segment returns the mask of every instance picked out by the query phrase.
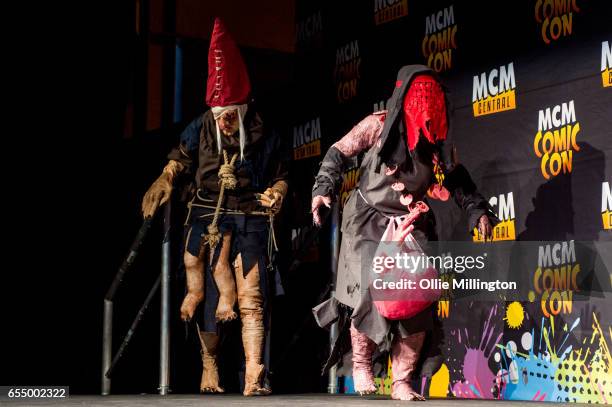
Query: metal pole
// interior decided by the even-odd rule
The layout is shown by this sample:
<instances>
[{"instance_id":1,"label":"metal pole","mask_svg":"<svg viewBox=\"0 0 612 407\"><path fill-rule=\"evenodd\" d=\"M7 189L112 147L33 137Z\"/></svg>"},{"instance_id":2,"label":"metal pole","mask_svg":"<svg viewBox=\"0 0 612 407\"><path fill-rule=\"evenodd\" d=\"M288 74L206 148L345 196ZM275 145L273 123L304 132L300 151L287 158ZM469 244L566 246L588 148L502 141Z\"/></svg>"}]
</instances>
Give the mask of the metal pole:
<instances>
[{"instance_id":1,"label":"metal pole","mask_svg":"<svg viewBox=\"0 0 612 407\"><path fill-rule=\"evenodd\" d=\"M183 52L182 47L178 39L177 39L175 47L175 62L174 73L175 77L174 86L174 98L173 121L175 123L180 123L183 119L182 99L183 81Z\"/></svg>"},{"instance_id":2,"label":"metal pole","mask_svg":"<svg viewBox=\"0 0 612 407\"><path fill-rule=\"evenodd\" d=\"M106 376L106 373L111 366L112 352L112 331L113 309L113 302L105 298L104 303L103 330L103 342L102 363L101 386L101 395L110 395L111 383L111 379Z\"/></svg>"},{"instance_id":3,"label":"metal pole","mask_svg":"<svg viewBox=\"0 0 612 407\"><path fill-rule=\"evenodd\" d=\"M330 230L331 239L330 256L331 260L332 284L335 283L337 271L340 245L340 211L339 202L335 202L333 205L331 215L331 232ZM338 387L337 366L335 365L329 369L328 386L328 393L335 394L339 391ZM338 337L338 323L336 322L332 324L330 331L330 351L331 351ZM335 289L331 289L331 297L335 296Z\"/></svg>"},{"instance_id":4,"label":"metal pole","mask_svg":"<svg viewBox=\"0 0 612 407\"><path fill-rule=\"evenodd\" d=\"M168 200L165 207L164 214L164 237L162 245L161 297L160 339L160 382L159 391L160 395L167 395L169 391L169 375L170 371L169 366L170 362L169 358L170 342L170 275L171 261L170 254L171 248L170 246L171 200Z\"/></svg>"},{"instance_id":5,"label":"metal pole","mask_svg":"<svg viewBox=\"0 0 612 407\"><path fill-rule=\"evenodd\" d=\"M160 382L159 391L160 395L164 396L168 394L170 390L169 382L170 378L170 290L171 246L170 241L171 219L171 200L167 201L164 213L164 238L162 248L161 301L160 342ZM173 123L181 122L182 118L182 70L183 55L181 46L177 40L175 45L174 56L174 68ZM173 1L168 7L177 7Z\"/></svg>"}]
</instances>

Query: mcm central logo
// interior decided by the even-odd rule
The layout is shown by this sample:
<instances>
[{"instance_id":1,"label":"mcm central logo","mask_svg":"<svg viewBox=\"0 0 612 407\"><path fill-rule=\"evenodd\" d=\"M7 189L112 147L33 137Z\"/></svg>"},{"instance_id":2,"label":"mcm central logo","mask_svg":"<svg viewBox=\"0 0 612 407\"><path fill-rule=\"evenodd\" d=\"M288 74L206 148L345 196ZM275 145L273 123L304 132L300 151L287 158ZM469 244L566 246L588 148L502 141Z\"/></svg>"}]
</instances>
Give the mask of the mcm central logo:
<instances>
[{"instance_id":1,"label":"mcm central logo","mask_svg":"<svg viewBox=\"0 0 612 407\"><path fill-rule=\"evenodd\" d=\"M541 36L544 43L548 45L553 41L557 40L561 37L566 37L572 35L573 29L573 12L578 13L580 10L576 0L537 0L535 6L535 19L538 24L541 24Z\"/></svg>"},{"instance_id":2,"label":"mcm central logo","mask_svg":"<svg viewBox=\"0 0 612 407\"><path fill-rule=\"evenodd\" d=\"M509 192L507 193L494 196L489 199L489 203L494 209L497 208L497 215L501 222L494 227L493 232L493 241L499 241L516 240L515 223L515 209L513 196L513 192ZM484 237L479 232L477 228L474 228L473 235L473 241L480 243L484 242Z\"/></svg>"},{"instance_id":3,"label":"mcm central logo","mask_svg":"<svg viewBox=\"0 0 612 407\"><path fill-rule=\"evenodd\" d=\"M540 295L540 302L543 315L548 318L557 315L561 313L568 314L572 313L573 297L573 291L580 291L577 281L577 277L581 270L580 265L576 260L576 254L574 240L538 246L538 266L533 276L533 285L535 293L532 290L529 294L529 300L533 302L536 295Z\"/></svg>"},{"instance_id":4,"label":"mcm central logo","mask_svg":"<svg viewBox=\"0 0 612 407\"><path fill-rule=\"evenodd\" d=\"M473 92L472 101L474 117L496 113L509 110L516 109L516 82L513 62L508 64L494 69L489 72L484 72L473 77Z\"/></svg>"},{"instance_id":5,"label":"mcm central logo","mask_svg":"<svg viewBox=\"0 0 612 407\"><path fill-rule=\"evenodd\" d=\"M340 104L348 101L357 96L358 90L358 85L360 77L360 70L361 60L358 40L355 40L345 45L340 47L336 51L336 61L334 74L337 90L337 99Z\"/></svg>"},{"instance_id":6,"label":"mcm central logo","mask_svg":"<svg viewBox=\"0 0 612 407\"><path fill-rule=\"evenodd\" d=\"M576 139L580 129L580 124L576 119L575 109L573 99L569 102L539 110L538 123L538 131L535 136L533 144L534 151L537 157L541 159L541 172L545 179L549 179L560 174L572 173L573 152L581 150L577 144Z\"/></svg>"},{"instance_id":7,"label":"mcm central logo","mask_svg":"<svg viewBox=\"0 0 612 407\"><path fill-rule=\"evenodd\" d=\"M374 16L375 24L378 25L406 16L408 13L408 0L374 0Z\"/></svg>"},{"instance_id":8,"label":"mcm central logo","mask_svg":"<svg viewBox=\"0 0 612 407\"><path fill-rule=\"evenodd\" d=\"M320 119L318 116L317 118L310 120L303 124L295 126L293 129L293 156L294 160L298 160L321 155L321 148L320 144L321 140L321 132Z\"/></svg>"},{"instance_id":9,"label":"mcm central logo","mask_svg":"<svg viewBox=\"0 0 612 407\"><path fill-rule=\"evenodd\" d=\"M426 17L426 23L425 36L422 42L422 52L427 61L427 66L437 72L448 71L452 66L452 51L457 48L456 40L457 26L455 22L453 5L452 5L431 15Z\"/></svg>"},{"instance_id":10,"label":"mcm central logo","mask_svg":"<svg viewBox=\"0 0 612 407\"><path fill-rule=\"evenodd\" d=\"M601 213L602 217L603 229L608 230L612 230L612 193L610 183L606 181L602 183Z\"/></svg>"},{"instance_id":11,"label":"mcm central logo","mask_svg":"<svg viewBox=\"0 0 612 407\"><path fill-rule=\"evenodd\" d=\"M601 62L601 71L602 83L603 87L612 87L612 45L607 41L602 41Z\"/></svg>"}]
</instances>

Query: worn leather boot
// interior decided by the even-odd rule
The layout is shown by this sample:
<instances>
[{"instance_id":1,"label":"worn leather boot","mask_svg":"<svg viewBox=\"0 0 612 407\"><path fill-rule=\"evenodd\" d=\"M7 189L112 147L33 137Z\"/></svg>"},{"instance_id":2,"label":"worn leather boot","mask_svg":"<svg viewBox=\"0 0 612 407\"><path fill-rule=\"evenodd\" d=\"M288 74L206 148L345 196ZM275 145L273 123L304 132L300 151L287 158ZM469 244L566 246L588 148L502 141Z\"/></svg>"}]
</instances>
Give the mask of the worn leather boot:
<instances>
[{"instance_id":1,"label":"worn leather boot","mask_svg":"<svg viewBox=\"0 0 612 407\"><path fill-rule=\"evenodd\" d=\"M199 337L201 345L201 352L203 367L200 389L200 393L224 393L224 389L219 384L219 380L217 360L217 349L219 341L219 337L216 333L199 331Z\"/></svg>"},{"instance_id":2,"label":"worn leather boot","mask_svg":"<svg viewBox=\"0 0 612 407\"><path fill-rule=\"evenodd\" d=\"M410 384L412 376L417 364L425 335L425 331L410 335L405 338L401 338L400 335L396 335L393 341L391 355L393 382L392 385L392 393L391 398L398 400L419 400L424 402L425 398L413 389Z\"/></svg>"},{"instance_id":3,"label":"worn leather boot","mask_svg":"<svg viewBox=\"0 0 612 407\"><path fill-rule=\"evenodd\" d=\"M271 390L265 387L262 383L264 377L265 369L262 359L264 340L265 337L263 319L263 296L261 292L259 278L259 272L257 263L249 272L246 277L243 275L242 260L239 254L235 264L235 273L238 297L238 301L242 326L242 338L245 355L245 361L244 396L250 396L267 395L271 393Z\"/></svg>"}]
</instances>

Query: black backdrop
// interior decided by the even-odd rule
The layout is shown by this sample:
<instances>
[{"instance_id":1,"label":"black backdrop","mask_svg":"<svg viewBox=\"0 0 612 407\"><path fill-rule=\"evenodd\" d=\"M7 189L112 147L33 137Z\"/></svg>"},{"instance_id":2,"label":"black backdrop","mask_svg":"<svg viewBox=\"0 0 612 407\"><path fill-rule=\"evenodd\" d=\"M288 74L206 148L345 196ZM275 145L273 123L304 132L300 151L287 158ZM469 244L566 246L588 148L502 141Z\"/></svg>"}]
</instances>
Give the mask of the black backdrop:
<instances>
[{"instance_id":1,"label":"black backdrop","mask_svg":"<svg viewBox=\"0 0 612 407\"><path fill-rule=\"evenodd\" d=\"M515 238L526 240L609 240L609 231L604 231L601 202L604 184L612 179L606 161L610 155L611 89L603 86L601 68L602 42L612 42L610 5L605 2L576 1L580 11L572 11L572 33L545 45L535 13L536 2L407 2L407 15L375 25L375 5L401 2L297 1L297 51L290 63L280 62L282 82L274 86L254 87L267 111L283 113L275 125L291 148L294 132L313 122L320 124L321 153L390 94L400 65L427 62L420 48L426 29L425 18L452 5L457 48L451 51L451 67L440 74L450 91L455 110L451 141L458 145L459 155L487 197L513 194ZM11 195L14 209L27 209L26 215L6 219L17 223L10 233L10 254L15 256L2 297L4 332L2 384L69 384L74 393L98 393L99 380L102 297L138 226L138 205L143 192L158 172L167 149L176 142L179 128L129 140L121 138L129 70L131 11L119 6L110 9L72 9L83 17L64 24L58 19L29 17L28 27L42 27L17 56L34 68L29 87L19 87L18 94L27 100L24 115L18 117L19 138L7 139L7 151L21 152L19 164L5 171L10 186L26 187ZM432 383L428 394L493 397L493 392L474 386L474 380L492 380L500 369L515 373L532 363L518 356L509 370L492 351L483 362L479 352L451 345L462 341L458 328L466 331L469 343L478 343L485 322L491 318L501 349L519 343L531 348L528 331L539 337L543 326L559 332L580 319L568 343L582 350L584 338L595 338L587 359L577 368L605 381L610 376L609 363L593 354L608 355L599 339L610 327L609 300L575 303L571 314L544 319L539 302L521 304L522 326L518 329L507 326L507 304L449 305L444 327L450 339L446 365ZM326 229L322 229L316 250L309 250L300 269L284 276L287 296L276 299L274 358L276 391L323 391L326 385L317 373L326 351L326 333L316 328L308 313L329 281ZM544 180L532 145L538 129L538 111L573 101L579 130L572 172ZM154 302L116 375L115 392L155 392L157 380L158 302ZM472 115L473 76L513 63L516 85L516 109L478 117ZM285 262L291 260L290 242L308 230L311 221L308 215L310 188L320 157L314 156L292 162L292 191L284 217ZM152 237L120 300L126 313L118 319L117 332L124 332L158 270L158 245ZM595 385L567 386L571 379L536 383L544 393L513 379L502 396L511 399L602 401ZM191 392L197 388L199 363L196 345L177 322L173 331L173 390ZM461 213L449 205L436 206L441 237L469 240ZM185 65L192 89L203 89L204 66L199 55ZM185 110L195 114L201 104L200 95L186 93ZM227 361L228 389L236 390L236 361ZM268 56L245 50L250 71ZM338 101L337 84L343 83L357 95ZM337 67L337 49L348 44L347 60ZM585 374L575 376L578 383L587 383ZM349 174L346 189L354 182L354 172ZM385 7L380 16L395 12ZM608 392L612 379L602 385ZM350 392L350 379L344 382Z\"/></svg>"},{"instance_id":2,"label":"black backdrop","mask_svg":"<svg viewBox=\"0 0 612 407\"><path fill-rule=\"evenodd\" d=\"M553 2L537 1L505 2L394 1L330 2L300 1L297 8L298 50L294 99L301 106L289 134L301 131L304 123L315 118L320 121L320 134L294 142L295 193L304 204L309 201L312 176L327 148L366 115L381 108L380 103L391 95L397 70L404 64L428 64L429 50L433 50L433 66L450 92L453 114L448 143L456 144L461 161L470 169L476 183L504 221L495 231L496 240L556 241L611 241L609 191L612 174L608 162L612 153L612 96L609 72L610 62L600 66L612 43L611 9L605 2ZM537 290L525 302L477 304L453 301L439 305L446 335L445 364L425 390L429 395L559 401L602 402L610 399L612 373L608 362L600 365L598 354L609 354L610 336L603 341L600 330L610 326L610 299L593 298L588 301L573 301L573 307L551 311L549 298ZM538 373L538 379L518 381L519 373L534 375L549 353L560 352L549 360L559 362L567 361L554 342L547 348L540 343L544 330L561 332L564 323L574 325L564 346L589 355L576 366L560 365ZM471 240L464 217L455 206L433 202L441 240ZM484 73L488 93L503 99L505 108L483 112L477 108L488 95L473 96ZM321 155L311 147L312 157L303 157L299 144L318 143L311 139L320 137ZM473 344L493 332L497 338L491 349L481 349ZM355 170L346 172L343 193L355 186ZM554 136L567 133L576 136L555 150ZM310 220L306 217L291 222L293 228L306 227ZM379 393L388 393L388 380L381 380ZM593 335L596 339L591 350L582 342ZM607 383L597 389L586 383L588 375L593 382ZM496 376L502 384L503 391L492 389ZM560 290L554 295L571 296L572 289ZM344 390L352 391L351 381L347 378ZM321 238L320 248L330 244ZM551 123L546 122L548 112L552 113ZM463 339L465 346L452 346ZM609 294L609 282L603 281ZM540 129L540 115L545 123ZM530 270L513 270L533 274Z\"/></svg>"}]
</instances>

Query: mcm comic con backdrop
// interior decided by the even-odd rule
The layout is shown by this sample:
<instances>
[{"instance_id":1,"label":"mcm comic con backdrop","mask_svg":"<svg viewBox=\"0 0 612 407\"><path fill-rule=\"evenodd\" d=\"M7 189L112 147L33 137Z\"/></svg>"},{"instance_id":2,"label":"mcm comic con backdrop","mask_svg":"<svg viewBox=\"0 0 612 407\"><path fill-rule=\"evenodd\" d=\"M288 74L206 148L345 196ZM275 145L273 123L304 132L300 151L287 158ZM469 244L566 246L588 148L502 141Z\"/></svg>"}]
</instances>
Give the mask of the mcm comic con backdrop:
<instances>
[{"instance_id":1,"label":"mcm comic con backdrop","mask_svg":"<svg viewBox=\"0 0 612 407\"><path fill-rule=\"evenodd\" d=\"M296 26L297 57L294 81L287 104L305 107L293 111L287 131L292 150L290 223L293 241L300 239L312 225L308 212L313 177L327 148L367 114L382 109L395 84L395 74L403 64L425 63L438 72L449 91L453 110L449 142L456 144L460 161L465 164L502 221L494 230L495 241L522 240L543 242L543 251L569 246L572 241L611 241L612 175L612 13L604 3L581 0L547 0L488 2L419 2L406 0L324 1L297 1ZM598 295L574 282L581 265L571 253L560 260L512 271L532 275L533 287L525 301L476 303L448 300L440 301L437 310L445 328L444 364L429 383L422 383L422 390L430 396L525 400L612 403L612 305L609 274L600 279ZM440 240L473 240L459 209L453 203L434 203ZM319 251L310 251L304 260L324 262L329 239L324 228L318 239ZM354 168L346 170L341 195L342 203L359 178L357 160ZM391 380L384 376L378 379L379 393L389 393ZM342 378L344 392L352 392L351 377ZM576 300L577 293L587 294L588 300Z\"/></svg>"}]
</instances>

